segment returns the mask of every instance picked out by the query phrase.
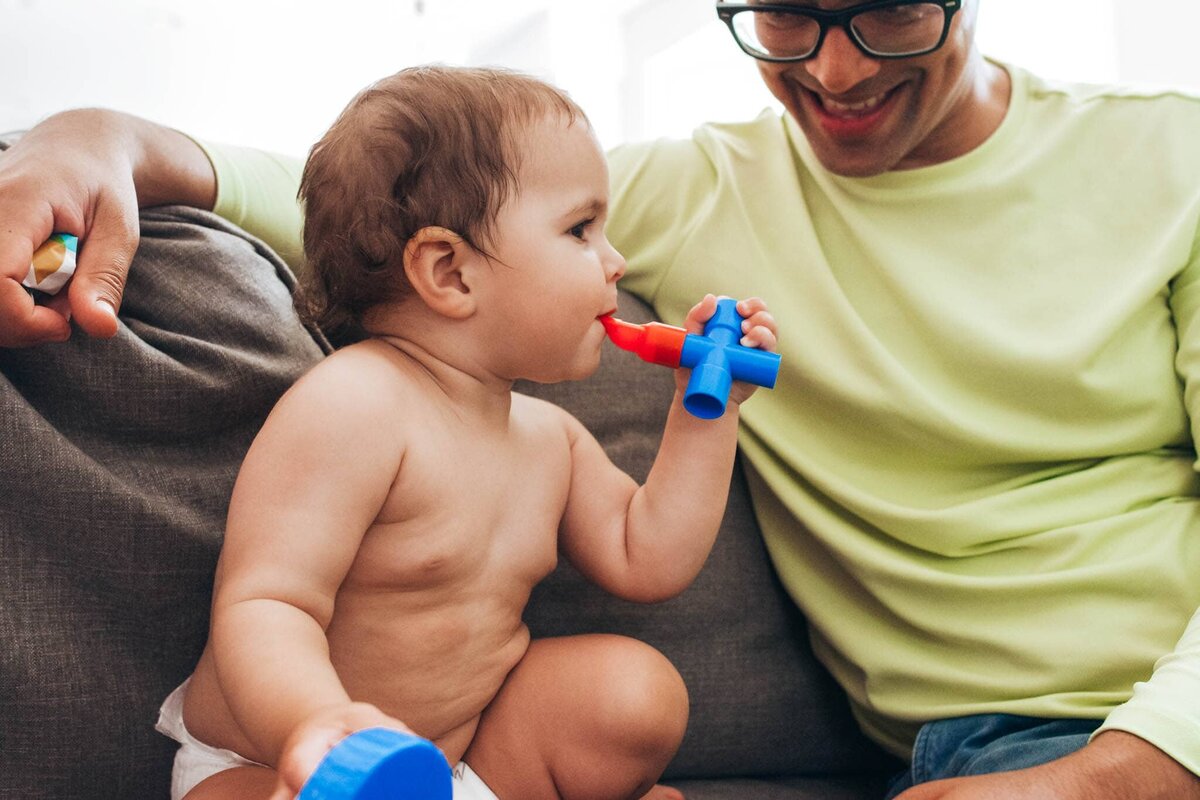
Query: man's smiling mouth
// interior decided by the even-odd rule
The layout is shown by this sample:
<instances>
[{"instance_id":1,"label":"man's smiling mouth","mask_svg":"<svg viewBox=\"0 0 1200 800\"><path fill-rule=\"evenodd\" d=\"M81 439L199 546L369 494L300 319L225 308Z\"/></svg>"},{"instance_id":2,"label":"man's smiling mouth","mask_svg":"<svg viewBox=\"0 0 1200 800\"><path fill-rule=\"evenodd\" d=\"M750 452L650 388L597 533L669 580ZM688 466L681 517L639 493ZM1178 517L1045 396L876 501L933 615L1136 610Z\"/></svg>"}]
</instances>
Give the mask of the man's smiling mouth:
<instances>
[{"instance_id":1,"label":"man's smiling mouth","mask_svg":"<svg viewBox=\"0 0 1200 800\"><path fill-rule=\"evenodd\" d=\"M844 119L854 119L867 116L875 112L881 105L887 101L895 90L892 89L870 97L854 101L841 101L810 91L809 92L823 111L831 116Z\"/></svg>"},{"instance_id":2,"label":"man's smiling mouth","mask_svg":"<svg viewBox=\"0 0 1200 800\"><path fill-rule=\"evenodd\" d=\"M886 99L888 93L883 93L862 101L851 103L843 103L830 98L822 97L821 102L826 111L839 116L857 116L867 113Z\"/></svg>"}]
</instances>

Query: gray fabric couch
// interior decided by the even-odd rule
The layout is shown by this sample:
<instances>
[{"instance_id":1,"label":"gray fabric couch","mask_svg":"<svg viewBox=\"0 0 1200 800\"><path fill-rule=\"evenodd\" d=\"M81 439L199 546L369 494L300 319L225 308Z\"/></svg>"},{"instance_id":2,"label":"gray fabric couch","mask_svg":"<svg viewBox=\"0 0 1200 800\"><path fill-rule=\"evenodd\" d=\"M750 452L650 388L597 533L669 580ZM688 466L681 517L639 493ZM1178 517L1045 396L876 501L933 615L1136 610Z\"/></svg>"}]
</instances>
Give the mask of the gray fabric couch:
<instances>
[{"instance_id":1,"label":"gray fabric couch","mask_svg":"<svg viewBox=\"0 0 1200 800\"><path fill-rule=\"evenodd\" d=\"M241 457L279 394L326 351L326 343L301 327L290 307L291 274L268 248L210 214L186 209L156 209L143 214L143 243L131 273L118 336L102 342L77 333L67 344L0 352L0 772L0 798L166 798L173 744L152 729L162 697L188 674L205 641L211 580L222 534L225 506ZM538 637L595 630L625 633L656 645L678 666L689 688L693 712L685 739L665 778L695 800L880 798L887 773L897 766L857 734L843 696L811 655L803 621L782 591L767 561L740 472L734 475L728 511L714 552L693 588L657 607L624 603L595 590L564 565L535 592L526 619ZM599 373L584 383L519 388L564 405L594 431L616 462L640 479L652 462L672 388L669 372L608 347ZM650 318L647 308L624 296L620 314L633 321Z\"/></svg>"}]
</instances>

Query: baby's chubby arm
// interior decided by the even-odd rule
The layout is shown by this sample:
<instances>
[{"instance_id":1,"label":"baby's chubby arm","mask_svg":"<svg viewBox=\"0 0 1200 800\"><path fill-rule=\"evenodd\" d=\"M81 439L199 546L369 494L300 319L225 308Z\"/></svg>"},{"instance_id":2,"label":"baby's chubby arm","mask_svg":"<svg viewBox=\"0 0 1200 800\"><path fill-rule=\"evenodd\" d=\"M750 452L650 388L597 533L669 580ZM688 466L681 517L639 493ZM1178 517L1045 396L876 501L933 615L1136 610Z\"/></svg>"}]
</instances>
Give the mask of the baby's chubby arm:
<instances>
[{"instance_id":1,"label":"baby's chubby arm","mask_svg":"<svg viewBox=\"0 0 1200 800\"><path fill-rule=\"evenodd\" d=\"M711 549L724 513L735 454L739 406L756 391L753 385L735 382L724 415L714 420L698 419L685 411L682 404L688 372L681 369L658 455L643 487L611 463L594 437L577 421L566 415L572 456L571 486L560 530L560 547L564 555L589 579L615 595L642 603L666 600L683 591L695 579ZM738 302L738 312L745 318L743 344L773 351L776 343L775 323L762 300L754 298ZM690 310L684 325L690 333L699 333L716 308L716 298L710 295Z\"/></svg>"},{"instance_id":2,"label":"baby's chubby arm","mask_svg":"<svg viewBox=\"0 0 1200 800\"><path fill-rule=\"evenodd\" d=\"M328 749L346 734L365 727L381 725L407 731L403 724L366 704L352 702L331 663L326 631L333 614L335 596L399 469L404 445L382 421L387 394L372 390L368 369L334 355L303 378L276 406L247 454L234 489L216 581L210 645L222 693L238 725L255 749L281 772L280 797L293 797Z\"/></svg>"}]
</instances>

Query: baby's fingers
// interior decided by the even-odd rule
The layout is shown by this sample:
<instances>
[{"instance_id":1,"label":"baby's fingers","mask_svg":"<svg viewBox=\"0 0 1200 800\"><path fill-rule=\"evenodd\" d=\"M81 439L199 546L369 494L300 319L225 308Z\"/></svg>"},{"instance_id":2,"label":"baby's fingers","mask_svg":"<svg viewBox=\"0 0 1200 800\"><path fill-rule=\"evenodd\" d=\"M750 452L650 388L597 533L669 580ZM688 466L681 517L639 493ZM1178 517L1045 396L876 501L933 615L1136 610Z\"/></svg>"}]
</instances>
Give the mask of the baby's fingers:
<instances>
[{"instance_id":1,"label":"baby's fingers","mask_svg":"<svg viewBox=\"0 0 1200 800\"><path fill-rule=\"evenodd\" d=\"M281 778L277 781L273 791L267 800L293 800L298 796L297 792L291 790Z\"/></svg>"},{"instance_id":2,"label":"baby's fingers","mask_svg":"<svg viewBox=\"0 0 1200 800\"><path fill-rule=\"evenodd\" d=\"M691 333L702 333L706 323L715 313L717 306L717 298L712 294L706 294L704 298L690 309L685 318L684 327Z\"/></svg>"},{"instance_id":3,"label":"baby's fingers","mask_svg":"<svg viewBox=\"0 0 1200 800\"><path fill-rule=\"evenodd\" d=\"M753 328L741 338L740 342L743 346L755 348L770 352L775 352L777 348L777 339L775 333L766 327L758 326Z\"/></svg>"},{"instance_id":4,"label":"baby's fingers","mask_svg":"<svg viewBox=\"0 0 1200 800\"><path fill-rule=\"evenodd\" d=\"M767 310L761 310L746 318L742 324L743 335L740 341L741 345L755 347L769 351L775 351L777 344L776 324L772 315Z\"/></svg>"},{"instance_id":5,"label":"baby's fingers","mask_svg":"<svg viewBox=\"0 0 1200 800\"><path fill-rule=\"evenodd\" d=\"M739 314L744 318L748 318L759 312L767 309L766 302L757 296L753 296L737 301L736 308Z\"/></svg>"}]
</instances>

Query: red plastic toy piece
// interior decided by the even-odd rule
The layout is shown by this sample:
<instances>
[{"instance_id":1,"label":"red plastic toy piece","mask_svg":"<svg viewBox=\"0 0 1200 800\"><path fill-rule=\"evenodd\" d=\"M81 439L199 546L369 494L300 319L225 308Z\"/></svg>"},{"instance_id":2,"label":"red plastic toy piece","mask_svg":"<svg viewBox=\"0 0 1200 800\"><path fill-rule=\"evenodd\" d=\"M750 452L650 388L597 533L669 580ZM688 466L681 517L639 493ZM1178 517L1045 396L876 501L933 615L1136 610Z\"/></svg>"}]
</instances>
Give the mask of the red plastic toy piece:
<instances>
[{"instance_id":1,"label":"red plastic toy piece","mask_svg":"<svg viewBox=\"0 0 1200 800\"><path fill-rule=\"evenodd\" d=\"M635 353L644 361L672 368L678 368L685 340L688 335L686 329L657 322L652 322L640 325L616 319L609 315L600 318L610 340L620 348Z\"/></svg>"}]
</instances>

